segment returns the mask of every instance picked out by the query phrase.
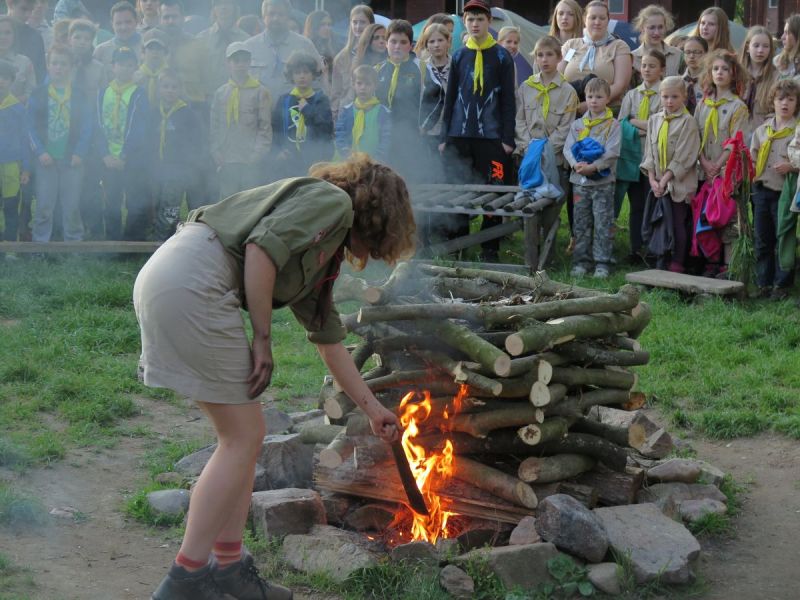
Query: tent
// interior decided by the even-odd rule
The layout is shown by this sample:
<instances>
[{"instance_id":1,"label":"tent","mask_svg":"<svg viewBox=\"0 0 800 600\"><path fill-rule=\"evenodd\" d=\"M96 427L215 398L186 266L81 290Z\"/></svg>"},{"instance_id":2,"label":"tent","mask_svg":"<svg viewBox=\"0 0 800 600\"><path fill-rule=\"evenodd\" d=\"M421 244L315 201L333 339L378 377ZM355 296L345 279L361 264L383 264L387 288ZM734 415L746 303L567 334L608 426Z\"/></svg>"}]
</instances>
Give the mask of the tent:
<instances>
[{"instance_id":1,"label":"tent","mask_svg":"<svg viewBox=\"0 0 800 600\"><path fill-rule=\"evenodd\" d=\"M521 41L520 50L525 56L529 56L532 52L536 42L542 37L548 33L548 29L531 22L512 11L498 8L492 8L492 22L491 26L492 34L496 37L498 31L505 26L515 26L520 28L520 35ZM450 14L455 23L452 48L453 52L462 46L461 39L465 30L462 18L454 14ZM425 24L425 20L413 25L415 39L419 38Z\"/></svg>"},{"instance_id":2,"label":"tent","mask_svg":"<svg viewBox=\"0 0 800 600\"><path fill-rule=\"evenodd\" d=\"M747 28L740 24L729 20L729 24L731 43L737 52L743 45L747 32ZM679 35L689 36L694 30L698 22L695 22L684 26L674 31L666 39L667 43L671 43L672 38Z\"/></svg>"}]
</instances>

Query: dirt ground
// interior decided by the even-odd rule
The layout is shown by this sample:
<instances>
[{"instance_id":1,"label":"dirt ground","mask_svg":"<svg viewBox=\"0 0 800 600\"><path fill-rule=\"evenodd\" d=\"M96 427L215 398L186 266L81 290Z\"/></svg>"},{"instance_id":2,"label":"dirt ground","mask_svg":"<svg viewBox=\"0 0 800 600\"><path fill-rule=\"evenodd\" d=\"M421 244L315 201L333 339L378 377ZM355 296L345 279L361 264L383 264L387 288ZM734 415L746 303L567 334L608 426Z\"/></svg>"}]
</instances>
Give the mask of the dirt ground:
<instances>
[{"instance_id":1,"label":"dirt ground","mask_svg":"<svg viewBox=\"0 0 800 600\"><path fill-rule=\"evenodd\" d=\"M79 522L55 518L45 530L16 534L0 529L0 551L16 564L32 569L37 588L30 600L147 600L177 551L179 540L161 531L127 520L120 511L127 493L134 491L145 482L141 459L153 440L146 438L123 438L113 450L75 452L52 467L28 471L22 477L0 469L0 477L17 481L23 490L38 495L48 508L71 506L87 516ZM747 488L742 514L736 521L733 538L703 542L704 552L699 570L709 586L708 600L791 600L800 597L796 583L800 514L800 442L766 434L757 438L721 442L691 441L700 456L732 475ZM160 435L179 435L184 438L199 438L211 432L197 409L184 409L142 400L143 415L135 420ZM312 593L300 593L297 600L323 600Z\"/></svg>"}]
</instances>

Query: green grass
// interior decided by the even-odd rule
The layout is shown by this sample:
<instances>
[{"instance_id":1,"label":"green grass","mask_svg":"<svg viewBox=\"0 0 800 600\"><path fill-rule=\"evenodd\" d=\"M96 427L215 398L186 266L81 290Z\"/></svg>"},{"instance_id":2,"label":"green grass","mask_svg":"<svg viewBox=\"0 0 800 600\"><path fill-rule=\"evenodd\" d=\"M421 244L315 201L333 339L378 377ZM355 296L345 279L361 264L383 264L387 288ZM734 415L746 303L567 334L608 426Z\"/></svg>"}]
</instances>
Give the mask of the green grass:
<instances>
[{"instance_id":1,"label":"green grass","mask_svg":"<svg viewBox=\"0 0 800 600\"><path fill-rule=\"evenodd\" d=\"M45 508L38 500L24 494L13 488L7 483L0 480L0 526L13 530L21 530L42 527L48 520Z\"/></svg>"},{"instance_id":2,"label":"green grass","mask_svg":"<svg viewBox=\"0 0 800 600\"><path fill-rule=\"evenodd\" d=\"M184 519L184 514L174 515L157 514L150 506L147 500L147 495L149 492L167 489L174 489L174 485L164 485L156 483L150 483L135 493L125 503L124 511L127 516L147 525L159 527L168 527L177 526L183 523Z\"/></svg>"},{"instance_id":3,"label":"green grass","mask_svg":"<svg viewBox=\"0 0 800 600\"><path fill-rule=\"evenodd\" d=\"M33 579L29 572L25 569L15 566L11 560L0 552L0 600L30 600L31 594L35 588Z\"/></svg>"}]
</instances>

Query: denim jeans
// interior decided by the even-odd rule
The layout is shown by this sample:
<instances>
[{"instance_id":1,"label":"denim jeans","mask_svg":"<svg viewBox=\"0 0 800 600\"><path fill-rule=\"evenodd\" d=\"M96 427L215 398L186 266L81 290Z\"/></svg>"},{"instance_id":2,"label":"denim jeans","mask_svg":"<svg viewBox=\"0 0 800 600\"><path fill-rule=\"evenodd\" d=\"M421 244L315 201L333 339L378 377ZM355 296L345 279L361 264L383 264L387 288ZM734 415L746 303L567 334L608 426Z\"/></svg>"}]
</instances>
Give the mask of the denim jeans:
<instances>
[{"instance_id":1,"label":"denim jeans","mask_svg":"<svg viewBox=\"0 0 800 600\"><path fill-rule=\"evenodd\" d=\"M790 287L793 282L792 272L781 270L777 262L777 244L778 204L781 192L768 189L759 183L755 183L752 197L754 220L757 286L762 287Z\"/></svg>"},{"instance_id":2,"label":"denim jeans","mask_svg":"<svg viewBox=\"0 0 800 600\"><path fill-rule=\"evenodd\" d=\"M80 197L84 170L82 166L76 167L70 166L70 158L65 158L48 167L37 164L35 185L36 197L36 206L33 221L32 241L37 242L50 242L53 228L53 215L56 205L60 202L62 219L63 235L65 241L82 241L84 232L80 210Z\"/></svg>"}]
</instances>

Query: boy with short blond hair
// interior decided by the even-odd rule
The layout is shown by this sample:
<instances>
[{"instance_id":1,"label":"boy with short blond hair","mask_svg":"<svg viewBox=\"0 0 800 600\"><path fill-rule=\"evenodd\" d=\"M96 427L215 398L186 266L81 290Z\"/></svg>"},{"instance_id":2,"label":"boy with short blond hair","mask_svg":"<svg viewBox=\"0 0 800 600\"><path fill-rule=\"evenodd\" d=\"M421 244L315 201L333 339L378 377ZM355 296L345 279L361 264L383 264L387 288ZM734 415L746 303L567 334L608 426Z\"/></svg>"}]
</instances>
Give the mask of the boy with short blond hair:
<instances>
[{"instance_id":1,"label":"boy with short blond hair","mask_svg":"<svg viewBox=\"0 0 800 600\"><path fill-rule=\"evenodd\" d=\"M613 247L612 228L614 216L614 195L616 163L620 153L621 137L621 128L608 105L611 95L610 85L604 80L596 78L589 81L585 88L587 111L583 117L575 121L570 128L564 147L564 155L573 172L569 178L573 186L575 248L572 257L573 263L572 276L584 276L594 263L594 277L602 279L609 277Z\"/></svg>"},{"instance_id":2,"label":"boy with short blond hair","mask_svg":"<svg viewBox=\"0 0 800 600\"><path fill-rule=\"evenodd\" d=\"M388 160L392 131L391 113L379 100L375 94L378 78L375 69L367 65L361 65L353 70L352 81L355 98L354 102L345 106L340 110L335 129L336 148L343 159L353 152L365 152L378 161L384 162Z\"/></svg>"},{"instance_id":3,"label":"boy with short blond hair","mask_svg":"<svg viewBox=\"0 0 800 600\"><path fill-rule=\"evenodd\" d=\"M272 143L271 104L270 94L260 82L249 74L251 63L251 54L241 42L233 42L227 47L226 52L230 80L215 92L211 106L210 147L211 155L217 167L219 179L219 198L223 199L240 191L253 188L264 183L263 168Z\"/></svg>"}]
</instances>

